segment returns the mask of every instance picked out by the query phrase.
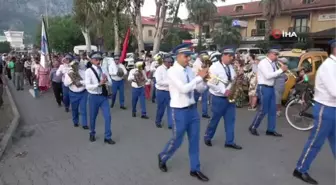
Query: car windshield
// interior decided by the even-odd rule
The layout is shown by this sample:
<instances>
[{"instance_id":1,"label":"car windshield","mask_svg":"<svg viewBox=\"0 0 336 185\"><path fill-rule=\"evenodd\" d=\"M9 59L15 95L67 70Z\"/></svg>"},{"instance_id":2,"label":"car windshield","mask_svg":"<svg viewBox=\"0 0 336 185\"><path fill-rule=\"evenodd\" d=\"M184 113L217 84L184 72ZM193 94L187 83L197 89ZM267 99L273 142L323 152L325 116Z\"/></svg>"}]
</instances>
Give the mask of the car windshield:
<instances>
[{"instance_id":1,"label":"car windshield","mask_svg":"<svg viewBox=\"0 0 336 185\"><path fill-rule=\"evenodd\" d=\"M291 70L296 69L298 66L300 59L300 57L285 56L282 57L285 57L288 61L288 69Z\"/></svg>"}]
</instances>

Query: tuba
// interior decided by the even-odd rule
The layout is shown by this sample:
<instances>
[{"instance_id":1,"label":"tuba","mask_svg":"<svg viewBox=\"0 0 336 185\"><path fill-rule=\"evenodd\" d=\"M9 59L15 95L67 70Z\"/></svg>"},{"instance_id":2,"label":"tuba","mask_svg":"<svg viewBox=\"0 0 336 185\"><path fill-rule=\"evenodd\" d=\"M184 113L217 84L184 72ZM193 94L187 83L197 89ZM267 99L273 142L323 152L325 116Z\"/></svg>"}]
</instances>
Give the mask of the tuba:
<instances>
[{"instance_id":1,"label":"tuba","mask_svg":"<svg viewBox=\"0 0 336 185\"><path fill-rule=\"evenodd\" d=\"M143 74L142 68L140 65L140 68L139 66L137 70L136 68L136 72L134 74L134 80L136 84L140 87L144 86L146 83L146 79Z\"/></svg>"},{"instance_id":2,"label":"tuba","mask_svg":"<svg viewBox=\"0 0 336 185\"><path fill-rule=\"evenodd\" d=\"M212 65L212 61L210 60L210 56L206 54L202 55L200 59L201 59L202 63L202 68L208 68Z\"/></svg>"}]
</instances>

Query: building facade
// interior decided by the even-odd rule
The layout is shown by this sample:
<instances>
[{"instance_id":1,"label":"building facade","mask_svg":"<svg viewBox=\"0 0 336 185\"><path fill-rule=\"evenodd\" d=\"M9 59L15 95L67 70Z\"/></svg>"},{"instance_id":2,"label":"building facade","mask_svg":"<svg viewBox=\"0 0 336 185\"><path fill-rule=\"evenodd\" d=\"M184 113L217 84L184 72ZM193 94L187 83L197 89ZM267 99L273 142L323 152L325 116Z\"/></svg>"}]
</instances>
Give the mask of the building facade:
<instances>
[{"instance_id":1,"label":"building facade","mask_svg":"<svg viewBox=\"0 0 336 185\"><path fill-rule=\"evenodd\" d=\"M283 9L281 12L280 16L276 17L272 25L273 31L278 30L288 32L294 32L297 34L305 34L313 39L315 45L326 44L326 41L335 37L336 17L336 0L283 0ZM215 28L222 16L229 16L234 19L233 26L240 27L240 31L242 38L241 44L245 45L253 45L259 41L265 40L265 36L269 35L272 40L271 33L266 34L266 19L263 17L262 6L259 1L254 2L217 7L218 15L212 21L203 27L203 30L210 32ZM295 38L291 43L299 42Z\"/></svg>"},{"instance_id":2,"label":"building facade","mask_svg":"<svg viewBox=\"0 0 336 185\"><path fill-rule=\"evenodd\" d=\"M7 42L9 42L11 46L14 50L24 50L25 47L23 41L24 36L24 32L22 31L5 31L4 33L7 40Z\"/></svg>"}]
</instances>

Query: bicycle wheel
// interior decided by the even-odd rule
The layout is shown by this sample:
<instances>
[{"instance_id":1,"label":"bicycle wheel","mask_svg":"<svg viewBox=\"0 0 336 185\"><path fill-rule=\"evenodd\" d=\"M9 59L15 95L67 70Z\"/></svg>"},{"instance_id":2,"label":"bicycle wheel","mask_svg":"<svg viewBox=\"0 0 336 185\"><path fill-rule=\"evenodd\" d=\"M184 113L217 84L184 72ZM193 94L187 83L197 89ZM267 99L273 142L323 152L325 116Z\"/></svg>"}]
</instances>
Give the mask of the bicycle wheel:
<instances>
[{"instance_id":1,"label":"bicycle wheel","mask_svg":"<svg viewBox=\"0 0 336 185\"><path fill-rule=\"evenodd\" d=\"M288 123L294 128L301 131L305 131L309 130L313 128L313 124L314 120L311 118L300 115L300 113L304 107L304 102L298 99L292 99L287 105L285 111L285 115ZM311 107L306 111L304 112L311 113L312 111L312 107Z\"/></svg>"}]
</instances>

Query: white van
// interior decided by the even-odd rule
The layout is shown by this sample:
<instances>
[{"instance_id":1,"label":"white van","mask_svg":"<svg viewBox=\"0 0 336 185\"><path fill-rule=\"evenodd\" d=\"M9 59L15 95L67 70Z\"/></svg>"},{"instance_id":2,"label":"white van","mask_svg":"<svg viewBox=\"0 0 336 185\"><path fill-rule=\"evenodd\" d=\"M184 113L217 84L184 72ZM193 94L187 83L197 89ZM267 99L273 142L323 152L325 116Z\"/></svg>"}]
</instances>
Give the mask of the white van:
<instances>
[{"instance_id":1,"label":"white van","mask_svg":"<svg viewBox=\"0 0 336 185\"><path fill-rule=\"evenodd\" d=\"M75 46L74 49L73 48L75 54L79 55L81 53L86 52L86 45L77 45L79 46ZM98 51L97 46L91 45L91 51L92 49L91 53L92 52Z\"/></svg>"},{"instance_id":2,"label":"white van","mask_svg":"<svg viewBox=\"0 0 336 185\"><path fill-rule=\"evenodd\" d=\"M260 48L238 48L237 47L236 52L239 52L241 54L253 54L257 55L264 54L264 51Z\"/></svg>"}]
</instances>

